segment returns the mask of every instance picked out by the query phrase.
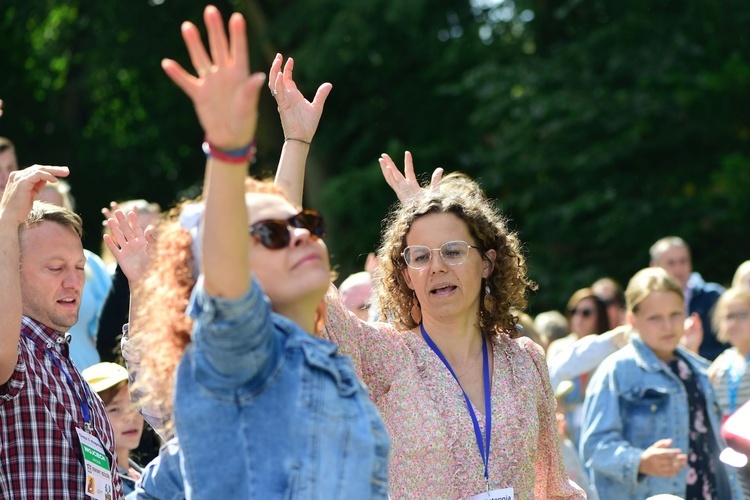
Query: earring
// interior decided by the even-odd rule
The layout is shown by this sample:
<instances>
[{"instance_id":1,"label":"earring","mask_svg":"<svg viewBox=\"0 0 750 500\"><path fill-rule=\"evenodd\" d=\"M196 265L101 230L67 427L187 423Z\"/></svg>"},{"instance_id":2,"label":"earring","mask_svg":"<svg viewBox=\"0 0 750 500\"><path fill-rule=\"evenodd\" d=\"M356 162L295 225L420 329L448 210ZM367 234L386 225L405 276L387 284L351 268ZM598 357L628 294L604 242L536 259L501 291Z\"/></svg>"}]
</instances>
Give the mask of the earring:
<instances>
[{"instance_id":1,"label":"earring","mask_svg":"<svg viewBox=\"0 0 750 500\"><path fill-rule=\"evenodd\" d=\"M489 284L485 279L483 303L485 308L488 312L493 311L493 298L491 294L491 290Z\"/></svg>"}]
</instances>

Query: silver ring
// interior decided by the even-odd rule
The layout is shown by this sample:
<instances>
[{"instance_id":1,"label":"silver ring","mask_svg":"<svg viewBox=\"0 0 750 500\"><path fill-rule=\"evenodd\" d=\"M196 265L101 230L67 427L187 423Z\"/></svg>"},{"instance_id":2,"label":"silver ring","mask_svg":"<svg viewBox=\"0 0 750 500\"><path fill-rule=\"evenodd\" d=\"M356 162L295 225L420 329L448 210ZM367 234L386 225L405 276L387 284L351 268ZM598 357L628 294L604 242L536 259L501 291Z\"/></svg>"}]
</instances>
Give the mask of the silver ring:
<instances>
[{"instance_id":1,"label":"silver ring","mask_svg":"<svg viewBox=\"0 0 750 500\"><path fill-rule=\"evenodd\" d=\"M277 91L274 89L272 89L270 90L272 97L275 97L277 95Z\"/></svg>"}]
</instances>

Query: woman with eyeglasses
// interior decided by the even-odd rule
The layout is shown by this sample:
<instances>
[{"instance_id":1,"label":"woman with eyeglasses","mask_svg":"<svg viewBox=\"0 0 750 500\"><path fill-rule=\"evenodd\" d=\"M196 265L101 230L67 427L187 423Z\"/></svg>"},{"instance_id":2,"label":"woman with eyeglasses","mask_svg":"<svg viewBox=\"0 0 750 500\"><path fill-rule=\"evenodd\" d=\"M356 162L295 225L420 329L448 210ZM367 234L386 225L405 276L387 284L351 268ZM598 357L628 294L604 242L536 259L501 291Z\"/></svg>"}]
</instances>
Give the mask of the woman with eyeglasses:
<instances>
[{"instance_id":1,"label":"woman with eyeglasses","mask_svg":"<svg viewBox=\"0 0 750 500\"><path fill-rule=\"evenodd\" d=\"M582 288L573 293L568 302L565 313L571 333L567 336L551 343L547 352L547 361L550 367L563 360L567 355L568 351L575 342L592 335L597 335L606 332L609 328L606 306L602 300L597 297L591 288ZM590 374L584 373L572 379L573 389L564 396L562 404L566 420L566 426L569 436L577 447L579 440L582 407L587 384Z\"/></svg>"},{"instance_id":2,"label":"woman with eyeglasses","mask_svg":"<svg viewBox=\"0 0 750 500\"><path fill-rule=\"evenodd\" d=\"M178 445L165 448L162 456L146 467L137 498L209 498L214 499L283 498L387 498L389 441L382 422L348 358L338 355L336 346L315 336L323 320L322 301L331 281L323 217L313 210L300 210L277 185L245 178L253 155L258 99L265 75L249 72L245 19L237 12L230 18L228 38L219 11L210 5L203 13L211 52L203 44L196 26L183 22L182 34L198 77L190 75L174 60L163 60L163 70L190 97L205 133L204 150L207 156L204 201L181 206L161 225L150 268L136 292L131 336L141 355L137 384L171 418ZM293 84L290 61L284 75L278 74L279 91L284 93L282 106L293 110L294 123L284 123L286 156L305 158L331 84L322 85L313 103L306 102ZM120 235L126 240L141 237L137 233ZM274 68L282 64L278 55Z\"/></svg>"},{"instance_id":3,"label":"woman with eyeglasses","mask_svg":"<svg viewBox=\"0 0 750 500\"><path fill-rule=\"evenodd\" d=\"M712 315L718 341L730 344L731 348L724 351L713 361L707 372L716 392L717 400L723 416L727 418L750 400L750 292L746 288L732 287L723 292L716 304ZM746 462L739 470L739 478L746 498L750 498L750 465Z\"/></svg>"},{"instance_id":4,"label":"woman with eyeglasses","mask_svg":"<svg viewBox=\"0 0 750 500\"><path fill-rule=\"evenodd\" d=\"M333 286L328 294L324 336L337 343L352 360L385 422L392 444L390 475L390 498L585 498L584 493L567 479L557 437L554 399L541 347L519 334L512 310L525 308L527 290L534 285L526 276L525 260L517 236L474 181L459 173L441 178L441 169L436 170L430 188L419 187L408 152L404 177L386 154L379 160L386 180L401 201L388 217L378 254L379 266L374 274L381 313L388 323L367 323L349 312ZM305 171L300 163L283 165L298 167L277 173L300 195Z\"/></svg>"}]
</instances>

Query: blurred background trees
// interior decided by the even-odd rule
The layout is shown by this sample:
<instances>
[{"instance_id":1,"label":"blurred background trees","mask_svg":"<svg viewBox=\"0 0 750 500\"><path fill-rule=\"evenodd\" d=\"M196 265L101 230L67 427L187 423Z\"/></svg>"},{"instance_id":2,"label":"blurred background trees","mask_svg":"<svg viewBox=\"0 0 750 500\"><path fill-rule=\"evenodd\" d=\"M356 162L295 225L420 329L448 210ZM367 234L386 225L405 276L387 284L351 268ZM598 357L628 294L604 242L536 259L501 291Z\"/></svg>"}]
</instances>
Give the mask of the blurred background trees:
<instances>
[{"instance_id":1,"label":"blurred background trees","mask_svg":"<svg viewBox=\"0 0 750 500\"><path fill-rule=\"evenodd\" d=\"M296 58L295 78L309 98L324 80L334 84L307 168L307 204L324 211L331 227L328 243L341 276L363 268L366 254L377 247L381 220L395 199L382 179L376 158L385 151L401 164L405 148L413 152L417 169L426 179L436 166L470 173L499 204L525 243L532 277L541 287L532 299L532 312L563 307L571 292L607 274L624 284L635 271L648 264L648 246L661 236L678 234L692 245L695 267L709 280L728 283L737 264L749 258L750 170L750 3L744 0L639 1L615 4L600 0L541 1L453 0L274 0L214 2L226 15L237 9L249 17L254 69L266 72L276 51ZM169 206L174 199L198 193L204 162L200 149L201 132L188 101L161 72L159 61L166 56L188 63L178 26L183 19L199 23L204 3L191 0L134 0L127 2L80 0L4 0L0 16L0 96L6 103L0 133L16 141L20 163L70 164L71 184L87 226L86 247L99 246L100 208L111 200L141 197ZM264 92L255 175L273 174L283 138L271 95Z\"/></svg>"}]
</instances>

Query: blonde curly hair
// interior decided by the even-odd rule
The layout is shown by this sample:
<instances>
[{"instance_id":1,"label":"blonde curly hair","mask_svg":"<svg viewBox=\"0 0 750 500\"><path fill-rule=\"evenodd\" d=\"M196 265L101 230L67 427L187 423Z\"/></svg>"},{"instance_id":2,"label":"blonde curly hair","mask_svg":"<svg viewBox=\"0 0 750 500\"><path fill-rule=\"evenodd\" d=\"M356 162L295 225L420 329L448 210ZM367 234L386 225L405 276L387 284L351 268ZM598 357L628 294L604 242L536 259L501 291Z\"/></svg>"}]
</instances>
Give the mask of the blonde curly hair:
<instances>
[{"instance_id":1,"label":"blonde curly hair","mask_svg":"<svg viewBox=\"0 0 750 500\"><path fill-rule=\"evenodd\" d=\"M491 273L484 283L490 288L487 294L482 286L479 316L479 328L488 339L501 334L513 339L520 335L516 327L518 319L513 310L523 311L527 305L528 291L536 288L536 284L528 278L525 260L517 234L508 228L507 220L495 207L475 181L460 173L450 173L433 189L422 189L419 194L405 202L394 207L386 219L378 254L380 264L374 275L380 310L383 316L400 330L412 329L419 325L419 320L413 317L411 309L421 307L404 279L403 272L406 266L401 254L406 246L406 237L415 220L430 213L451 213L465 222L484 259L488 250L493 249L497 252Z\"/></svg>"}]
</instances>

